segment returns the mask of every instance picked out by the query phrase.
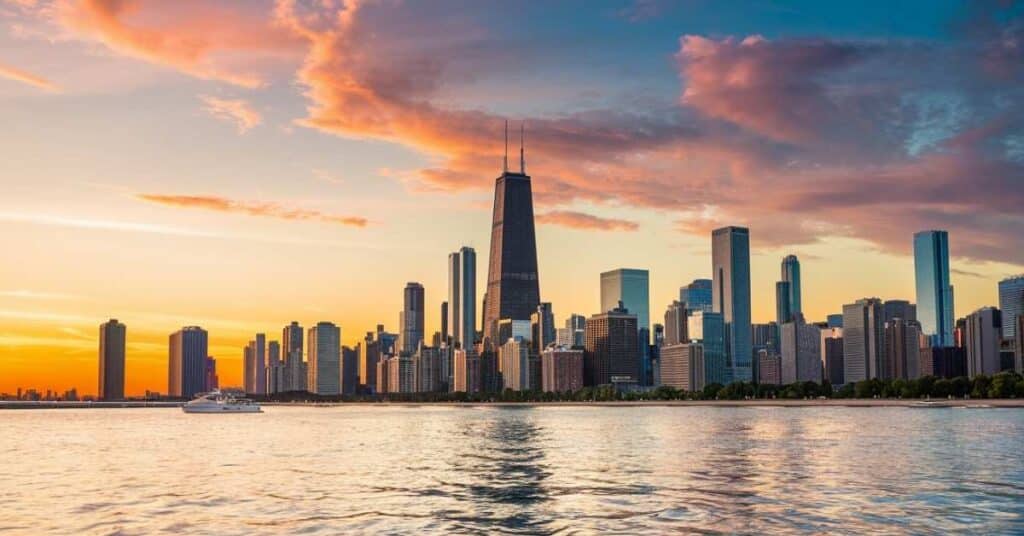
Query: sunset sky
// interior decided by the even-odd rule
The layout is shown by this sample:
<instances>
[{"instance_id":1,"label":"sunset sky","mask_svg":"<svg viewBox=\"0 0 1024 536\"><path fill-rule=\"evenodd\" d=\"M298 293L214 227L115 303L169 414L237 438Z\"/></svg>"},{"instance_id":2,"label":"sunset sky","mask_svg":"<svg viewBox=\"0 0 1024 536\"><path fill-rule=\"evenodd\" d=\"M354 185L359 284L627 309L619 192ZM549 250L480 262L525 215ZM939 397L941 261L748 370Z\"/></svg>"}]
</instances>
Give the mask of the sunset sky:
<instances>
[{"instance_id":1,"label":"sunset sky","mask_svg":"<svg viewBox=\"0 0 1024 536\"><path fill-rule=\"evenodd\" d=\"M428 335L439 328L448 253L466 244L478 250L478 296L484 293L493 181L501 170L503 124L525 121L527 172L532 175L536 205L541 299L552 302L559 325L569 313L597 313L600 271L621 267L651 270L651 321L659 321L681 284L710 275L710 229L733 223L751 228L754 322L774 318L774 287L783 255L795 253L802 262L804 313L814 321L865 295L914 300L910 235L929 227L949 230L957 317L996 301L996 281L1024 270L1024 11L1020 3L931 0L868 2L680 0L538 2L279 0L200 1L196 0L0 0L0 344L0 393L33 387L96 393L98 324L113 316L128 325L127 394L166 390L167 335L187 324L207 328L223 386L240 384L242 346L258 330L277 340L286 322L336 321L349 345L378 323L396 331L403 285L416 280L426 287Z\"/></svg>"}]
</instances>

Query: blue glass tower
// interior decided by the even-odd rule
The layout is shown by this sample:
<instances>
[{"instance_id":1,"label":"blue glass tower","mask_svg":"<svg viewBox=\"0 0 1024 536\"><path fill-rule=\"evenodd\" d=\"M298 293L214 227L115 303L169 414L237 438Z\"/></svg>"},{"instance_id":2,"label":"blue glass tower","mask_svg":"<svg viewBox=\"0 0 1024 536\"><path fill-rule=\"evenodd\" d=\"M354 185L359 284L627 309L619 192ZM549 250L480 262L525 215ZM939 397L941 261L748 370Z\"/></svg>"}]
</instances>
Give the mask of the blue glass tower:
<instances>
[{"instance_id":1,"label":"blue glass tower","mask_svg":"<svg viewBox=\"0 0 1024 536\"><path fill-rule=\"evenodd\" d=\"M713 288L713 311L722 314L725 328L725 343L726 371L729 376L728 381L751 381L753 376L751 329L751 299L749 233L747 228L731 226L714 230L712 234Z\"/></svg>"},{"instance_id":2,"label":"blue glass tower","mask_svg":"<svg viewBox=\"0 0 1024 536\"><path fill-rule=\"evenodd\" d=\"M953 292L949 276L948 232L939 230L917 232L913 239L917 306L917 316L923 332L931 337L933 346L953 346L954 305Z\"/></svg>"},{"instance_id":3,"label":"blue glass tower","mask_svg":"<svg viewBox=\"0 0 1024 536\"><path fill-rule=\"evenodd\" d=\"M801 296L801 285L800 264L798 258L794 255L788 255L783 260L781 266L781 281L789 283L788 290L788 307L790 315L794 315L798 313L802 313Z\"/></svg>"},{"instance_id":4,"label":"blue glass tower","mask_svg":"<svg viewBox=\"0 0 1024 536\"><path fill-rule=\"evenodd\" d=\"M712 280L708 279L696 279L691 283L681 288L679 301L686 304L687 309L691 311L712 311Z\"/></svg>"}]
</instances>

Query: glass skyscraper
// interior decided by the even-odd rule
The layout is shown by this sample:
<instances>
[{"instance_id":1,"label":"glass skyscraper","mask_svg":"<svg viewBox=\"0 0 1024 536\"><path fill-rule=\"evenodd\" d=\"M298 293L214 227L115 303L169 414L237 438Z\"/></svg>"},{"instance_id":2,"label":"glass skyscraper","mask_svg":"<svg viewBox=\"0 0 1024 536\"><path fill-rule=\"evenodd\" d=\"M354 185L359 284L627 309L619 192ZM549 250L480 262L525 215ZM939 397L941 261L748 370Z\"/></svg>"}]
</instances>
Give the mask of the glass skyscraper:
<instances>
[{"instance_id":1,"label":"glass skyscraper","mask_svg":"<svg viewBox=\"0 0 1024 536\"><path fill-rule=\"evenodd\" d=\"M753 376L751 333L751 301L749 232L747 228L731 226L714 230L712 234L713 311L722 314L725 328L725 343L726 371L729 376L728 381L751 381Z\"/></svg>"},{"instance_id":2,"label":"glass skyscraper","mask_svg":"<svg viewBox=\"0 0 1024 536\"><path fill-rule=\"evenodd\" d=\"M998 283L999 307L1002 312L1002 335L1004 339L1013 339L1024 334L1016 333L1017 317L1024 313L1024 274L1002 280Z\"/></svg>"},{"instance_id":3,"label":"glass skyscraper","mask_svg":"<svg viewBox=\"0 0 1024 536\"><path fill-rule=\"evenodd\" d=\"M607 312L619 307L620 300L626 309L637 316L638 329L650 329L649 316L649 271L640 269L619 269L601 273L601 313Z\"/></svg>"},{"instance_id":4,"label":"glass skyscraper","mask_svg":"<svg viewBox=\"0 0 1024 536\"><path fill-rule=\"evenodd\" d=\"M923 332L931 337L933 346L953 346L954 307L953 290L950 282L949 269L948 232L939 230L917 232L913 238L917 306L917 315Z\"/></svg>"},{"instance_id":5,"label":"glass skyscraper","mask_svg":"<svg viewBox=\"0 0 1024 536\"><path fill-rule=\"evenodd\" d=\"M452 343L461 348L472 349L475 340L476 330L476 254L474 249L469 247L463 247L458 251L450 254L448 264L448 326L452 339Z\"/></svg>"},{"instance_id":6,"label":"glass skyscraper","mask_svg":"<svg viewBox=\"0 0 1024 536\"><path fill-rule=\"evenodd\" d=\"M680 297L679 301L685 303L688 310L693 311L701 311L712 312L712 280L708 279L696 279L690 284L680 288Z\"/></svg>"},{"instance_id":7,"label":"glass skyscraper","mask_svg":"<svg viewBox=\"0 0 1024 536\"><path fill-rule=\"evenodd\" d=\"M781 281L789 283L788 288L788 306L790 315L794 315L798 313L802 313L801 296L801 279L800 264L798 258L794 255L788 255L783 260L781 264Z\"/></svg>"}]
</instances>

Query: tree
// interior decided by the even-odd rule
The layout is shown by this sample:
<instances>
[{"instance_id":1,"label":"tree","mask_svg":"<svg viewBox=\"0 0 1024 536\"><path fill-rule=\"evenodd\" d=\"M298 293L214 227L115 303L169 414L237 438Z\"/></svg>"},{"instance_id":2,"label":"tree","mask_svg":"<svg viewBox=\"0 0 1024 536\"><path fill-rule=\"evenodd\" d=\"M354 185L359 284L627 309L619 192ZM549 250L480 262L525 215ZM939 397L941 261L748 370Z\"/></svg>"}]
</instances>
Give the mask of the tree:
<instances>
[{"instance_id":1,"label":"tree","mask_svg":"<svg viewBox=\"0 0 1024 536\"><path fill-rule=\"evenodd\" d=\"M955 392L954 391L953 383L949 379L943 378L937 380L932 384L931 391L931 396L939 398L946 398Z\"/></svg>"},{"instance_id":2,"label":"tree","mask_svg":"<svg viewBox=\"0 0 1024 536\"><path fill-rule=\"evenodd\" d=\"M956 397L961 398L968 394L971 387L971 383L969 379L962 376L951 379L952 387L952 395Z\"/></svg>"},{"instance_id":3,"label":"tree","mask_svg":"<svg viewBox=\"0 0 1024 536\"><path fill-rule=\"evenodd\" d=\"M997 374L993 377L987 393L989 398L1010 398L1015 397L1016 391L1016 385L1021 377L1012 371L1005 371Z\"/></svg>"},{"instance_id":4,"label":"tree","mask_svg":"<svg viewBox=\"0 0 1024 536\"><path fill-rule=\"evenodd\" d=\"M988 396L989 388L991 384L991 379L987 376L983 374L976 375L971 383L970 397L975 398L985 398Z\"/></svg>"},{"instance_id":5,"label":"tree","mask_svg":"<svg viewBox=\"0 0 1024 536\"><path fill-rule=\"evenodd\" d=\"M719 393L724 387L721 383L714 382L705 386L701 394L703 399L708 400L713 400L717 398Z\"/></svg>"}]
</instances>

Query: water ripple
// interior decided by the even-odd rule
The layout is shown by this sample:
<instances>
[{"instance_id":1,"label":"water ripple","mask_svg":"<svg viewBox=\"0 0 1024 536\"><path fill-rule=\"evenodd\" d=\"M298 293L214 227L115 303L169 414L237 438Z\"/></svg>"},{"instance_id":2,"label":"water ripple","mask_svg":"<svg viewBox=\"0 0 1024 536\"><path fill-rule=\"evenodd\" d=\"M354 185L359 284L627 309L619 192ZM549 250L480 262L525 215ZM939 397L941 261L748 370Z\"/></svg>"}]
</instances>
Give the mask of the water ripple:
<instances>
[{"instance_id":1,"label":"water ripple","mask_svg":"<svg viewBox=\"0 0 1024 536\"><path fill-rule=\"evenodd\" d=\"M414 533L587 534L598 532L629 534L815 534L1001 534L1024 533L1024 471L1018 458L1024 439L1024 411L990 409L972 411L840 408L476 407L393 406L383 407L271 407L256 419L195 419L174 409L72 410L45 412L0 412L0 521L0 532L15 534L263 534Z\"/></svg>"}]
</instances>

